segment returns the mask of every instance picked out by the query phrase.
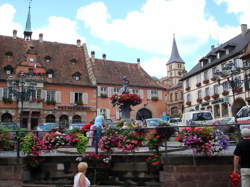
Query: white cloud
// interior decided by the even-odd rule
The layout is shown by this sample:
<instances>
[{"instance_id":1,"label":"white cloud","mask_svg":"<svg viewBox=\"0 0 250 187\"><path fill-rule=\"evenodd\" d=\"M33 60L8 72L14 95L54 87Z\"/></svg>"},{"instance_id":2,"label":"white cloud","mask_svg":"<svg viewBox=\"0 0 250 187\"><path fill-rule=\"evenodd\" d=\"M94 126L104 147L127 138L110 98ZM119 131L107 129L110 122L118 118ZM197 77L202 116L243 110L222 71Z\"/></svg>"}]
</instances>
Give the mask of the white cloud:
<instances>
[{"instance_id":1,"label":"white cloud","mask_svg":"<svg viewBox=\"0 0 250 187\"><path fill-rule=\"evenodd\" d=\"M105 4L102 2L96 2L78 9L77 14L77 18L83 21L86 27L89 28L92 34L104 40L111 41L116 41L124 44L128 47L140 49L165 55L171 51L172 39L173 33L176 33L177 41L181 41L178 45L181 54L188 54L195 51L203 44L207 41L212 32L215 32L214 26L216 25L216 21L210 17L207 18L204 11L205 5L205 0L175 0L171 1L161 0L147 0L145 4L137 11L129 12L124 19L112 19Z\"/></svg>"},{"instance_id":2,"label":"white cloud","mask_svg":"<svg viewBox=\"0 0 250 187\"><path fill-rule=\"evenodd\" d=\"M76 22L71 20L67 18L62 17L58 17L52 16L53 17L49 17L49 22L48 26L41 28L35 29L34 32L34 37L38 37L39 33L43 33L44 35L44 40L49 41L55 41L65 43L76 44L76 40L81 38L82 42L86 42L86 40L85 38L80 36L77 32L77 27Z\"/></svg>"},{"instance_id":3,"label":"white cloud","mask_svg":"<svg viewBox=\"0 0 250 187\"><path fill-rule=\"evenodd\" d=\"M142 62L141 65L144 70L151 76L156 76L154 77L160 78L165 75L166 77L166 59L164 58L156 57L152 57L146 61Z\"/></svg>"},{"instance_id":4,"label":"white cloud","mask_svg":"<svg viewBox=\"0 0 250 187\"><path fill-rule=\"evenodd\" d=\"M21 36L22 32L19 31L22 31L22 27L21 25L14 22L13 19L16 12L15 8L12 5L8 4L4 4L0 6L0 26L1 24L0 30L0 34L5 35L11 36L13 30L17 30L18 32L18 36Z\"/></svg>"}]
</instances>

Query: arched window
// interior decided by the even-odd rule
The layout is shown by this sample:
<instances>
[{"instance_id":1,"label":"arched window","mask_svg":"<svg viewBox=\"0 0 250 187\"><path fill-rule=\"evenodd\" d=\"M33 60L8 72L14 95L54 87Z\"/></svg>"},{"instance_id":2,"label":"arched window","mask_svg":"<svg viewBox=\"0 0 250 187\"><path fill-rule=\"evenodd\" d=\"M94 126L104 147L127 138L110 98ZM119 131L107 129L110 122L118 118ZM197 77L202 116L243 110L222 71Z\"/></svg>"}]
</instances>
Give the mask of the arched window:
<instances>
[{"instance_id":1,"label":"arched window","mask_svg":"<svg viewBox=\"0 0 250 187\"><path fill-rule=\"evenodd\" d=\"M69 126L69 120L67 115L62 115L59 119L59 127L62 128L68 128Z\"/></svg>"},{"instance_id":2,"label":"arched window","mask_svg":"<svg viewBox=\"0 0 250 187\"><path fill-rule=\"evenodd\" d=\"M4 113L1 117L1 121L4 122L12 122L12 115L8 113Z\"/></svg>"},{"instance_id":3,"label":"arched window","mask_svg":"<svg viewBox=\"0 0 250 187\"><path fill-rule=\"evenodd\" d=\"M49 123L55 123L56 121L56 119L54 115L50 114L46 116L46 122Z\"/></svg>"},{"instance_id":4,"label":"arched window","mask_svg":"<svg viewBox=\"0 0 250 187\"><path fill-rule=\"evenodd\" d=\"M72 123L81 123L82 122L81 118L82 117L78 115L74 115L72 119Z\"/></svg>"}]
</instances>

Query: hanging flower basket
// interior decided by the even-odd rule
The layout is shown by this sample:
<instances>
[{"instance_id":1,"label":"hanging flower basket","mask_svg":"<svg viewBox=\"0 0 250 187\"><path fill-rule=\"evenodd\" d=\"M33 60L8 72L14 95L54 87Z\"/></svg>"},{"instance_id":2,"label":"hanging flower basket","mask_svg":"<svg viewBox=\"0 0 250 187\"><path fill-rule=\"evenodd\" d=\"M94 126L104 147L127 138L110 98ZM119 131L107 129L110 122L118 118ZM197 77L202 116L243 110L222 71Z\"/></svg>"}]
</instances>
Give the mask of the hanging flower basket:
<instances>
[{"instance_id":1,"label":"hanging flower basket","mask_svg":"<svg viewBox=\"0 0 250 187\"><path fill-rule=\"evenodd\" d=\"M205 80L204 79L203 84L208 84L209 82L208 78L207 80Z\"/></svg>"},{"instance_id":2,"label":"hanging flower basket","mask_svg":"<svg viewBox=\"0 0 250 187\"><path fill-rule=\"evenodd\" d=\"M219 94L214 94L212 97L214 100L219 98Z\"/></svg>"},{"instance_id":3,"label":"hanging flower basket","mask_svg":"<svg viewBox=\"0 0 250 187\"><path fill-rule=\"evenodd\" d=\"M240 93L244 90L243 89L242 87L238 87L240 88L236 88L235 87L234 92L239 94Z\"/></svg>"},{"instance_id":4,"label":"hanging flower basket","mask_svg":"<svg viewBox=\"0 0 250 187\"><path fill-rule=\"evenodd\" d=\"M210 96L206 96L205 95L204 100L209 101L210 100Z\"/></svg>"},{"instance_id":5,"label":"hanging flower basket","mask_svg":"<svg viewBox=\"0 0 250 187\"><path fill-rule=\"evenodd\" d=\"M197 101L197 103L202 103L202 98L198 98Z\"/></svg>"},{"instance_id":6,"label":"hanging flower basket","mask_svg":"<svg viewBox=\"0 0 250 187\"><path fill-rule=\"evenodd\" d=\"M227 96L229 93L230 92L226 90L225 89L222 93L223 96Z\"/></svg>"},{"instance_id":7,"label":"hanging flower basket","mask_svg":"<svg viewBox=\"0 0 250 187\"><path fill-rule=\"evenodd\" d=\"M190 89L190 87L186 87L186 91L189 91Z\"/></svg>"},{"instance_id":8,"label":"hanging flower basket","mask_svg":"<svg viewBox=\"0 0 250 187\"><path fill-rule=\"evenodd\" d=\"M201 85L201 83L197 83L196 86L196 87L200 87Z\"/></svg>"},{"instance_id":9,"label":"hanging flower basket","mask_svg":"<svg viewBox=\"0 0 250 187\"><path fill-rule=\"evenodd\" d=\"M140 104L142 101L140 97L136 94L115 94L111 96L111 102L113 106L119 105L117 106L124 105L130 105L134 106Z\"/></svg>"},{"instance_id":10,"label":"hanging flower basket","mask_svg":"<svg viewBox=\"0 0 250 187\"><path fill-rule=\"evenodd\" d=\"M216 81L216 77L212 77L211 80L212 81Z\"/></svg>"}]
</instances>

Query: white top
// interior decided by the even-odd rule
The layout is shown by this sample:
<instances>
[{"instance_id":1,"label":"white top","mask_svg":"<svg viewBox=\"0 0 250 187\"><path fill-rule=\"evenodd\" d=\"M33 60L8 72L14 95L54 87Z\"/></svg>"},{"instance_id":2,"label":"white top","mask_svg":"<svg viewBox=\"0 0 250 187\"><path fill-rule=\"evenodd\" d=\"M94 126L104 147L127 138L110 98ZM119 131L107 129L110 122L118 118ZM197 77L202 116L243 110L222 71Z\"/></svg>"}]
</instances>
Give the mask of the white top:
<instances>
[{"instance_id":1,"label":"white top","mask_svg":"<svg viewBox=\"0 0 250 187\"><path fill-rule=\"evenodd\" d=\"M74 176L74 183L73 187L80 187L79 180L80 182L80 176L84 174L80 172L79 172ZM85 179L85 185L86 187L90 187L90 183L89 179L85 176L84 175Z\"/></svg>"}]
</instances>

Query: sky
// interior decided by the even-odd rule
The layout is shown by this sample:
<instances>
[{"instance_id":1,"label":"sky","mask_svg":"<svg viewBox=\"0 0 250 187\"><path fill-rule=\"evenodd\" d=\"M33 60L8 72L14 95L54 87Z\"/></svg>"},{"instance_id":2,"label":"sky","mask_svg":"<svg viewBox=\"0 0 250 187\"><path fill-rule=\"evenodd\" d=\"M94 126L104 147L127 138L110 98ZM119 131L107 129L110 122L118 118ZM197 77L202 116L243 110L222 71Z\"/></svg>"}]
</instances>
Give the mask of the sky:
<instances>
[{"instance_id":1,"label":"sky","mask_svg":"<svg viewBox=\"0 0 250 187\"><path fill-rule=\"evenodd\" d=\"M87 44L88 52L95 51L97 58L102 58L102 54L106 54L108 60L123 61L123 62L136 63L137 58L141 58L141 65L149 75L159 78L166 76L166 64L171 54L172 43L174 34L180 55L185 62L187 72L204 56L210 51L212 45L217 46L237 35L240 34L240 24L247 24L250 26L250 0L32 0L31 7L31 21L33 34L32 39L38 39L39 33L43 33L44 40L48 41L75 44L78 39ZM0 35L5 35L12 36L12 31L16 29L19 37L23 37L27 16L29 0L0 0Z\"/></svg>"}]
</instances>

